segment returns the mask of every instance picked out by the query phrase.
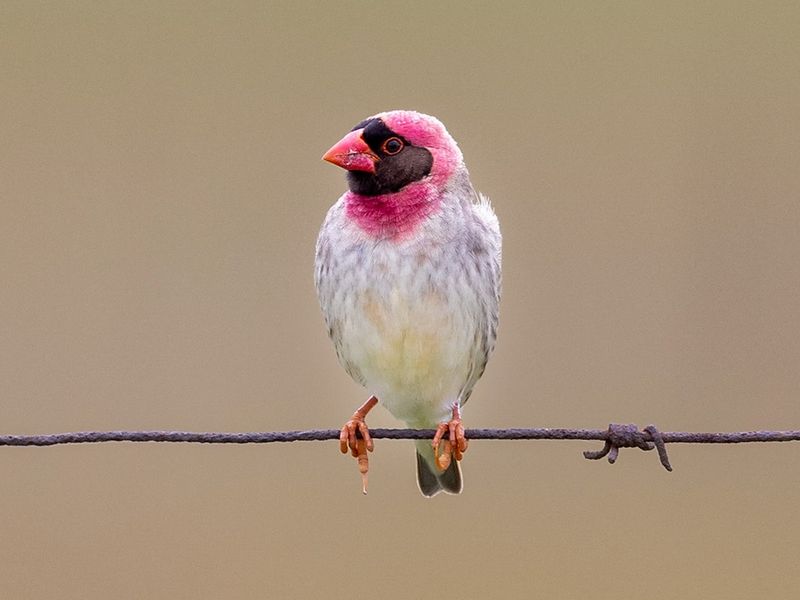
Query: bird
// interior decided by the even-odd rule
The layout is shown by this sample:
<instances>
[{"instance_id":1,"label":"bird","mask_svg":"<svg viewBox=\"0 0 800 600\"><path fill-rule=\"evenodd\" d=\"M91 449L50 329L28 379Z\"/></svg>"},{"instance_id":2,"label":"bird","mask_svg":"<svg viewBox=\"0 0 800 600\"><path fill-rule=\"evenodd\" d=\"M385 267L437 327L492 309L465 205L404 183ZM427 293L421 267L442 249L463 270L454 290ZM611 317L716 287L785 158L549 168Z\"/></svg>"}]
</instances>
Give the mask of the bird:
<instances>
[{"instance_id":1,"label":"bird","mask_svg":"<svg viewBox=\"0 0 800 600\"><path fill-rule=\"evenodd\" d=\"M380 401L392 415L411 427L436 429L433 440L416 440L417 484L423 496L432 497L442 491L457 495L464 489L460 463L468 445L460 413L494 350L497 333L501 284L501 235L498 219L487 197L475 191L457 143L437 118L407 109L379 113L360 122L321 158L346 170L348 188L328 210L317 239L315 258L315 285L327 329L339 361L349 375L372 394L340 430L340 450L357 458L364 495L367 491L368 453L374 449L365 416Z\"/></svg>"}]
</instances>

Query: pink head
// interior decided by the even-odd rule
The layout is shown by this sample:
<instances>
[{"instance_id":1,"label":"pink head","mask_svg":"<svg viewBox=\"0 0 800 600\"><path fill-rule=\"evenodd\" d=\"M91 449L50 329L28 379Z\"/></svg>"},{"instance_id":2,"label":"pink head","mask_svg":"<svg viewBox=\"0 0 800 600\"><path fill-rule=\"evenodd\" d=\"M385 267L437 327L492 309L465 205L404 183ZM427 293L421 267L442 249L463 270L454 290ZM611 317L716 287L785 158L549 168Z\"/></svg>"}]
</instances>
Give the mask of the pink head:
<instances>
[{"instance_id":1,"label":"pink head","mask_svg":"<svg viewBox=\"0 0 800 600\"><path fill-rule=\"evenodd\" d=\"M423 147L430 151L433 156L433 164L430 175L435 184L445 183L463 161L462 154L455 141L437 118L413 111L397 110L376 115L376 117L382 119L389 129L402 136L415 146Z\"/></svg>"},{"instance_id":2,"label":"pink head","mask_svg":"<svg viewBox=\"0 0 800 600\"><path fill-rule=\"evenodd\" d=\"M456 143L438 119L413 111L391 111L378 114L363 121L329 150L322 158L347 170L350 190L346 197L348 214L368 234L383 237L395 237L412 231L419 222L438 208L442 191L464 160Z\"/></svg>"}]
</instances>

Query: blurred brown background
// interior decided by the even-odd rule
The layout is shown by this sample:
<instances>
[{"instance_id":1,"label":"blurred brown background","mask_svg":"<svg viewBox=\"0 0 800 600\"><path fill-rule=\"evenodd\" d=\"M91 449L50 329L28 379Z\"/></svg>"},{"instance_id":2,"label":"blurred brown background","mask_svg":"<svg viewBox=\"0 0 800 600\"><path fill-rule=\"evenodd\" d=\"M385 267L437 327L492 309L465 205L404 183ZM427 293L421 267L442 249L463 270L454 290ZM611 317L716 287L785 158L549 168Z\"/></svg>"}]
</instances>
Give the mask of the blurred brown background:
<instances>
[{"instance_id":1,"label":"blurred brown background","mask_svg":"<svg viewBox=\"0 0 800 600\"><path fill-rule=\"evenodd\" d=\"M345 188L343 173L318 158L360 119L384 109L413 108L439 116L460 143L477 187L492 197L504 231L504 292L498 349L465 412L468 427L604 426L610 421L658 424L662 430L737 430L800 427L800 172L799 8L793 3L485 3L340 3L4 2L0 10L0 337L0 431L36 433L97 429L275 430L338 427L367 396L339 367L322 323L312 283L313 245L325 211ZM412 442L378 442L372 462L370 495L361 497L355 464L331 442L242 447L123 444L0 449L0 589L6 598L308 598L312 597L619 598L620 594L669 598L791 598L799 585L800 445L670 446L675 473L663 472L654 453L625 450L616 466L585 461L579 454L597 443L474 442L465 460L465 494L424 501L415 487ZM371 426L399 426L383 408L375 410Z\"/></svg>"}]
</instances>

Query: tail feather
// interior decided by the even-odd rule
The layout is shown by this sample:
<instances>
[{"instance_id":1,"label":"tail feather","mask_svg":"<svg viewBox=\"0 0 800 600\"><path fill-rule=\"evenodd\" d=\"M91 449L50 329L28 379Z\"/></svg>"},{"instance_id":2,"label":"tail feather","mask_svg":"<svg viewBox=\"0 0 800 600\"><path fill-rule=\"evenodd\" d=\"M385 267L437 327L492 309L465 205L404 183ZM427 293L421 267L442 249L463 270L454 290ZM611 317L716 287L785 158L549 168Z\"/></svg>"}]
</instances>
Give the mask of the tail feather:
<instances>
[{"instance_id":1,"label":"tail feather","mask_svg":"<svg viewBox=\"0 0 800 600\"><path fill-rule=\"evenodd\" d=\"M459 462L453 459L447 469L441 471L436 467L433 449L429 441L420 440L416 442L417 474L417 480L420 491L425 497L432 497L442 491L451 494L460 494L463 488L463 484Z\"/></svg>"}]
</instances>

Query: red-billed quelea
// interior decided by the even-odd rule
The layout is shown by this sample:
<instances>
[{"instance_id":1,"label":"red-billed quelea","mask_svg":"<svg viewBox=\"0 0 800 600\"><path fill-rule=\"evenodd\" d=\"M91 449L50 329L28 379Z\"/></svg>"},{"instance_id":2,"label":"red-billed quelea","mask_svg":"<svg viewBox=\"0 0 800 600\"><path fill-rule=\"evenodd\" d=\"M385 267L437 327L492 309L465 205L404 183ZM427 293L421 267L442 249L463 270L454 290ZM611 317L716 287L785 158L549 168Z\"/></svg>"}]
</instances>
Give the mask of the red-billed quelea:
<instances>
[{"instance_id":1,"label":"red-billed quelea","mask_svg":"<svg viewBox=\"0 0 800 600\"><path fill-rule=\"evenodd\" d=\"M348 189L329 210L317 240L315 280L322 311L339 360L351 377L374 394L341 429L340 448L358 458L365 493L369 451L374 447L364 417L379 399L396 418L415 428L437 428L433 441L416 441L418 485L424 496L462 492L462 480L459 463L467 447L460 411L481 376L495 344L500 289L501 239L498 221L487 199L474 191L458 145L437 118L411 111L390 111L363 120L322 157L347 170Z\"/></svg>"}]
</instances>

